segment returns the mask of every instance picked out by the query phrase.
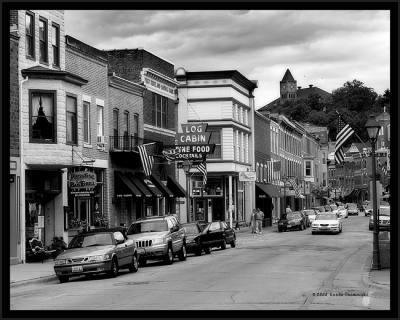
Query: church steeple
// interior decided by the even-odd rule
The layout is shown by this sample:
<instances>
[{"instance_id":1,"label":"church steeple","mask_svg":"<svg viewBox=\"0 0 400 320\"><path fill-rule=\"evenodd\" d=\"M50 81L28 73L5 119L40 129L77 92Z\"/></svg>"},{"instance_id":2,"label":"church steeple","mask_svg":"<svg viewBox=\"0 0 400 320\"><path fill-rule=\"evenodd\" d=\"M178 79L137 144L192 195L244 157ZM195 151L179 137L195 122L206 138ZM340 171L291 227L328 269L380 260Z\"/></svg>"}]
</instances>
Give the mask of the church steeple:
<instances>
[{"instance_id":1,"label":"church steeple","mask_svg":"<svg viewBox=\"0 0 400 320\"><path fill-rule=\"evenodd\" d=\"M285 102L286 101L291 101L296 100L297 96L297 82L293 77L289 69L287 69L281 81L280 82L280 99L281 103Z\"/></svg>"}]
</instances>

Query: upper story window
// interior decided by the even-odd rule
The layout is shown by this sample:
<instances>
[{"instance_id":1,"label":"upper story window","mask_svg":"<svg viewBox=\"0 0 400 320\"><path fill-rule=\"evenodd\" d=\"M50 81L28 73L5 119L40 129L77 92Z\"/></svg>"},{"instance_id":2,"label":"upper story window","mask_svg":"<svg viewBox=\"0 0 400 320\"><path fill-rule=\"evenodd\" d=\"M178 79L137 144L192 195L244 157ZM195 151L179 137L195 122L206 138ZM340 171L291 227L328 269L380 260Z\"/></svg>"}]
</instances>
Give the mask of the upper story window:
<instances>
[{"instance_id":1,"label":"upper story window","mask_svg":"<svg viewBox=\"0 0 400 320\"><path fill-rule=\"evenodd\" d=\"M133 130L132 134L135 136L138 136L139 134L139 114L135 113L133 116Z\"/></svg>"},{"instance_id":2,"label":"upper story window","mask_svg":"<svg viewBox=\"0 0 400 320\"><path fill-rule=\"evenodd\" d=\"M123 134L124 136L128 136L129 134L129 113L128 111L124 111L123 128Z\"/></svg>"},{"instance_id":3,"label":"upper story window","mask_svg":"<svg viewBox=\"0 0 400 320\"><path fill-rule=\"evenodd\" d=\"M103 137L104 135L104 126L103 122L104 118L104 110L103 106L97 105L97 136L99 137ZM99 141L99 138L98 139Z\"/></svg>"},{"instance_id":4,"label":"upper story window","mask_svg":"<svg viewBox=\"0 0 400 320\"><path fill-rule=\"evenodd\" d=\"M43 18L40 18L39 21L39 58L40 62L48 63L48 29L47 20Z\"/></svg>"},{"instance_id":5,"label":"upper story window","mask_svg":"<svg viewBox=\"0 0 400 320\"><path fill-rule=\"evenodd\" d=\"M213 128L208 127L207 130L207 131L211 132L211 134L209 142L211 144L215 144L215 146L214 153L208 155L208 158L220 159L222 157L221 146L221 128Z\"/></svg>"},{"instance_id":6,"label":"upper story window","mask_svg":"<svg viewBox=\"0 0 400 320\"><path fill-rule=\"evenodd\" d=\"M116 137L119 135L119 110L117 109L113 109L113 136Z\"/></svg>"},{"instance_id":7,"label":"upper story window","mask_svg":"<svg viewBox=\"0 0 400 320\"><path fill-rule=\"evenodd\" d=\"M66 142L70 144L76 144L78 143L77 136L77 98L73 96L67 95L67 100L66 98L67 103L66 116L67 123L66 134Z\"/></svg>"},{"instance_id":8,"label":"upper story window","mask_svg":"<svg viewBox=\"0 0 400 320\"><path fill-rule=\"evenodd\" d=\"M305 171L305 175L307 176L311 176L312 175L311 168L311 161L306 161Z\"/></svg>"},{"instance_id":9,"label":"upper story window","mask_svg":"<svg viewBox=\"0 0 400 320\"><path fill-rule=\"evenodd\" d=\"M32 13L27 12L25 18L25 29L26 55L29 57L34 58L35 56L34 35L34 14Z\"/></svg>"},{"instance_id":10,"label":"upper story window","mask_svg":"<svg viewBox=\"0 0 400 320\"><path fill-rule=\"evenodd\" d=\"M91 143L90 130L90 103L86 101L83 101L83 136L84 142L89 144Z\"/></svg>"},{"instance_id":11,"label":"upper story window","mask_svg":"<svg viewBox=\"0 0 400 320\"><path fill-rule=\"evenodd\" d=\"M30 90L30 142L49 143L56 142L56 132L55 128L56 118L55 108L56 104L56 95L54 91Z\"/></svg>"},{"instance_id":12,"label":"upper story window","mask_svg":"<svg viewBox=\"0 0 400 320\"><path fill-rule=\"evenodd\" d=\"M167 128L168 103L168 99L165 97L155 93L153 93L152 96L152 106L153 124L158 127L163 128Z\"/></svg>"},{"instance_id":13,"label":"upper story window","mask_svg":"<svg viewBox=\"0 0 400 320\"><path fill-rule=\"evenodd\" d=\"M54 23L52 25L52 35L51 40L52 44L53 62L53 66L60 67L60 29L58 25Z\"/></svg>"}]
</instances>

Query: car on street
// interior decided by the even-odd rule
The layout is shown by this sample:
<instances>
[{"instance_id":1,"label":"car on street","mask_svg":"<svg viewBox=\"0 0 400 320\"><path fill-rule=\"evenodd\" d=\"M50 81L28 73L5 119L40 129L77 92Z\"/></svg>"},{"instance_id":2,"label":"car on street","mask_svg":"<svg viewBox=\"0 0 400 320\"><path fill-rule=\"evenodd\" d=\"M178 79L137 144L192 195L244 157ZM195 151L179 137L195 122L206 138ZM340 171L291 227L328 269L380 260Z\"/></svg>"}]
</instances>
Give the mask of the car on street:
<instances>
[{"instance_id":1,"label":"car on street","mask_svg":"<svg viewBox=\"0 0 400 320\"><path fill-rule=\"evenodd\" d=\"M379 230L382 231L389 231L391 230L390 223L390 206L380 206L379 211L378 209L379 221ZM373 230L374 228L374 219L373 215L371 215L369 221L369 230Z\"/></svg>"},{"instance_id":2,"label":"car on street","mask_svg":"<svg viewBox=\"0 0 400 320\"><path fill-rule=\"evenodd\" d=\"M338 210L338 206L335 204L330 204L331 212L336 214L338 217L339 213Z\"/></svg>"},{"instance_id":3,"label":"car on street","mask_svg":"<svg viewBox=\"0 0 400 320\"><path fill-rule=\"evenodd\" d=\"M358 215L359 211L358 207L356 203L347 203L346 206L348 213L348 215Z\"/></svg>"},{"instance_id":4,"label":"car on street","mask_svg":"<svg viewBox=\"0 0 400 320\"><path fill-rule=\"evenodd\" d=\"M345 208L345 206L338 206L338 217L341 218L348 218L348 210L349 209Z\"/></svg>"},{"instance_id":5,"label":"car on street","mask_svg":"<svg viewBox=\"0 0 400 320\"><path fill-rule=\"evenodd\" d=\"M373 208L372 203L369 203L365 205L364 208L364 215L367 216L372 216L373 214Z\"/></svg>"},{"instance_id":6,"label":"car on street","mask_svg":"<svg viewBox=\"0 0 400 320\"><path fill-rule=\"evenodd\" d=\"M325 212L331 212L332 210L331 206L328 204L324 206L325 210Z\"/></svg>"},{"instance_id":7,"label":"car on street","mask_svg":"<svg viewBox=\"0 0 400 320\"><path fill-rule=\"evenodd\" d=\"M193 222L191 223L186 223L182 224L182 226L185 230L186 236L186 249L188 253L194 253L199 256L201 255L202 251L203 251L207 254L211 253L210 252L210 248L206 246L203 245L202 240L202 229L201 225L197 222Z\"/></svg>"},{"instance_id":8,"label":"car on street","mask_svg":"<svg viewBox=\"0 0 400 320\"><path fill-rule=\"evenodd\" d=\"M148 259L155 260L163 260L167 264L172 264L174 261L174 257L177 255L180 261L186 260L186 235L185 230L180 224L174 215L167 215L165 216L155 216L138 219L131 224L127 231L127 237L135 242L139 255L139 264L144 266L147 262Z\"/></svg>"},{"instance_id":9,"label":"car on street","mask_svg":"<svg viewBox=\"0 0 400 320\"><path fill-rule=\"evenodd\" d=\"M291 230L293 229L302 230L306 229L306 220L300 211L295 211L282 215L278 222L278 232L286 231L290 229Z\"/></svg>"},{"instance_id":10,"label":"car on street","mask_svg":"<svg viewBox=\"0 0 400 320\"><path fill-rule=\"evenodd\" d=\"M316 210L316 212L324 212L326 211L325 206L318 206L310 208Z\"/></svg>"},{"instance_id":11,"label":"car on street","mask_svg":"<svg viewBox=\"0 0 400 320\"><path fill-rule=\"evenodd\" d=\"M335 234L342 232L342 223L341 219L338 218L336 214L332 213L322 213L317 215L315 220L311 226L313 235L317 233L337 233Z\"/></svg>"},{"instance_id":12,"label":"car on street","mask_svg":"<svg viewBox=\"0 0 400 320\"><path fill-rule=\"evenodd\" d=\"M210 248L219 247L222 249L226 249L226 245L229 244L233 249L236 245L236 235L234 230L224 221L214 221L207 224L204 228L202 232L201 239L202 244L204 248Z\"/></svg>"},{"instance_id":13,"label":"car on street","mask_svg":"<svg viewBox=\"0 0 400 320\"><path fill-rule=\"evenodd\" d=\"M308 218L309 224L308 226L311 226L312 222L314 221L316 216L320 211L318 209L317 211L314 209L306 209L302 210L304 213Z\"/></svg>"},{"instance_id":14,"label":"car on street","mask_svg":"<svg viewBox=\"0 0 400 320\"><path fill-rule=\"evenodd\" d=\"M113 277L117 277L119 268L127 268L132 272L138 271L138 253L134 241L128 239L122 230L110 229L101 229L99 230L83 232L75 236L70 242L67 249L56 257L54 267L55 273L61 283L68 282L71 276L92 274L99 273L106 273Z\"/></svg>"}]
</instances>

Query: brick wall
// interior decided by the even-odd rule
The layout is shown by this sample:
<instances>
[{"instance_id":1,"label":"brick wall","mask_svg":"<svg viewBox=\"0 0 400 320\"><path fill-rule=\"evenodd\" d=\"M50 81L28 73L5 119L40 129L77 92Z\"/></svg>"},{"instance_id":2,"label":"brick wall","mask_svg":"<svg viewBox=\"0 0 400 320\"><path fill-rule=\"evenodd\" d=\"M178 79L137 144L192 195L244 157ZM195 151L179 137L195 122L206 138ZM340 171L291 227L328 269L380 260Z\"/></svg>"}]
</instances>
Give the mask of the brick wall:
<instances>
[{"instance_id":1,"label":"brick wall","mask_svg":"<svg viewBox=\"0 0 400 320\"><path fill-rule=\"evenodd\" d=\"M270 125L268 120L263 118L256 113L255 113L254 136L254 145L256 146L255 157L255 162L263 162L270 158L271 149L270 142L271 137L270 136Z\"/></svg>"},{"instance_id":2,"label":"brick wall","mask_svg":"<svg viewBox=\"0 0 400 320\"><path fill-rule=\"evenodd\" d=\"M18 38L10 35L10 156L18 157L20 155L19 140L19 120L20 122L19 113L19 92L18 69Z\"/></svg>"}]
</instances>

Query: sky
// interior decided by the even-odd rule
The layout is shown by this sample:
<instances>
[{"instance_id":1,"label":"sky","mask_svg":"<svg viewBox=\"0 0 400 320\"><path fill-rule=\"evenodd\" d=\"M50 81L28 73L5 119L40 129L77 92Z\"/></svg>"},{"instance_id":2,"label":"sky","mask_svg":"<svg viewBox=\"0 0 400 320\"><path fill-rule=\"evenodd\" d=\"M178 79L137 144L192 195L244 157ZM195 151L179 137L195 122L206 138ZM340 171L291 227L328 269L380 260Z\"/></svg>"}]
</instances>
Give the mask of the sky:
<instances>
[{"instance_id":1,"label":"sky","mask_svg":"<svg viewBox=\"0 0 400 320\"><path fill-rule=\"evenodd\" d=\"M66 34L74 37L98 49L126 49L142 48L174 64L175 69L182 67L190 71L237 70L247 78L258 81L258 87L254 92L256 110L280 96L279 83L288 67L297 82L297 86L307 87L311 84L331 93L346 82L356 79L379 94L390 88L390 18L389 11L381 10L280 10L207 10L178 10L130 11L126 10L78 11L65 10L65 26Z\"/></svg>"}]
</instances>

